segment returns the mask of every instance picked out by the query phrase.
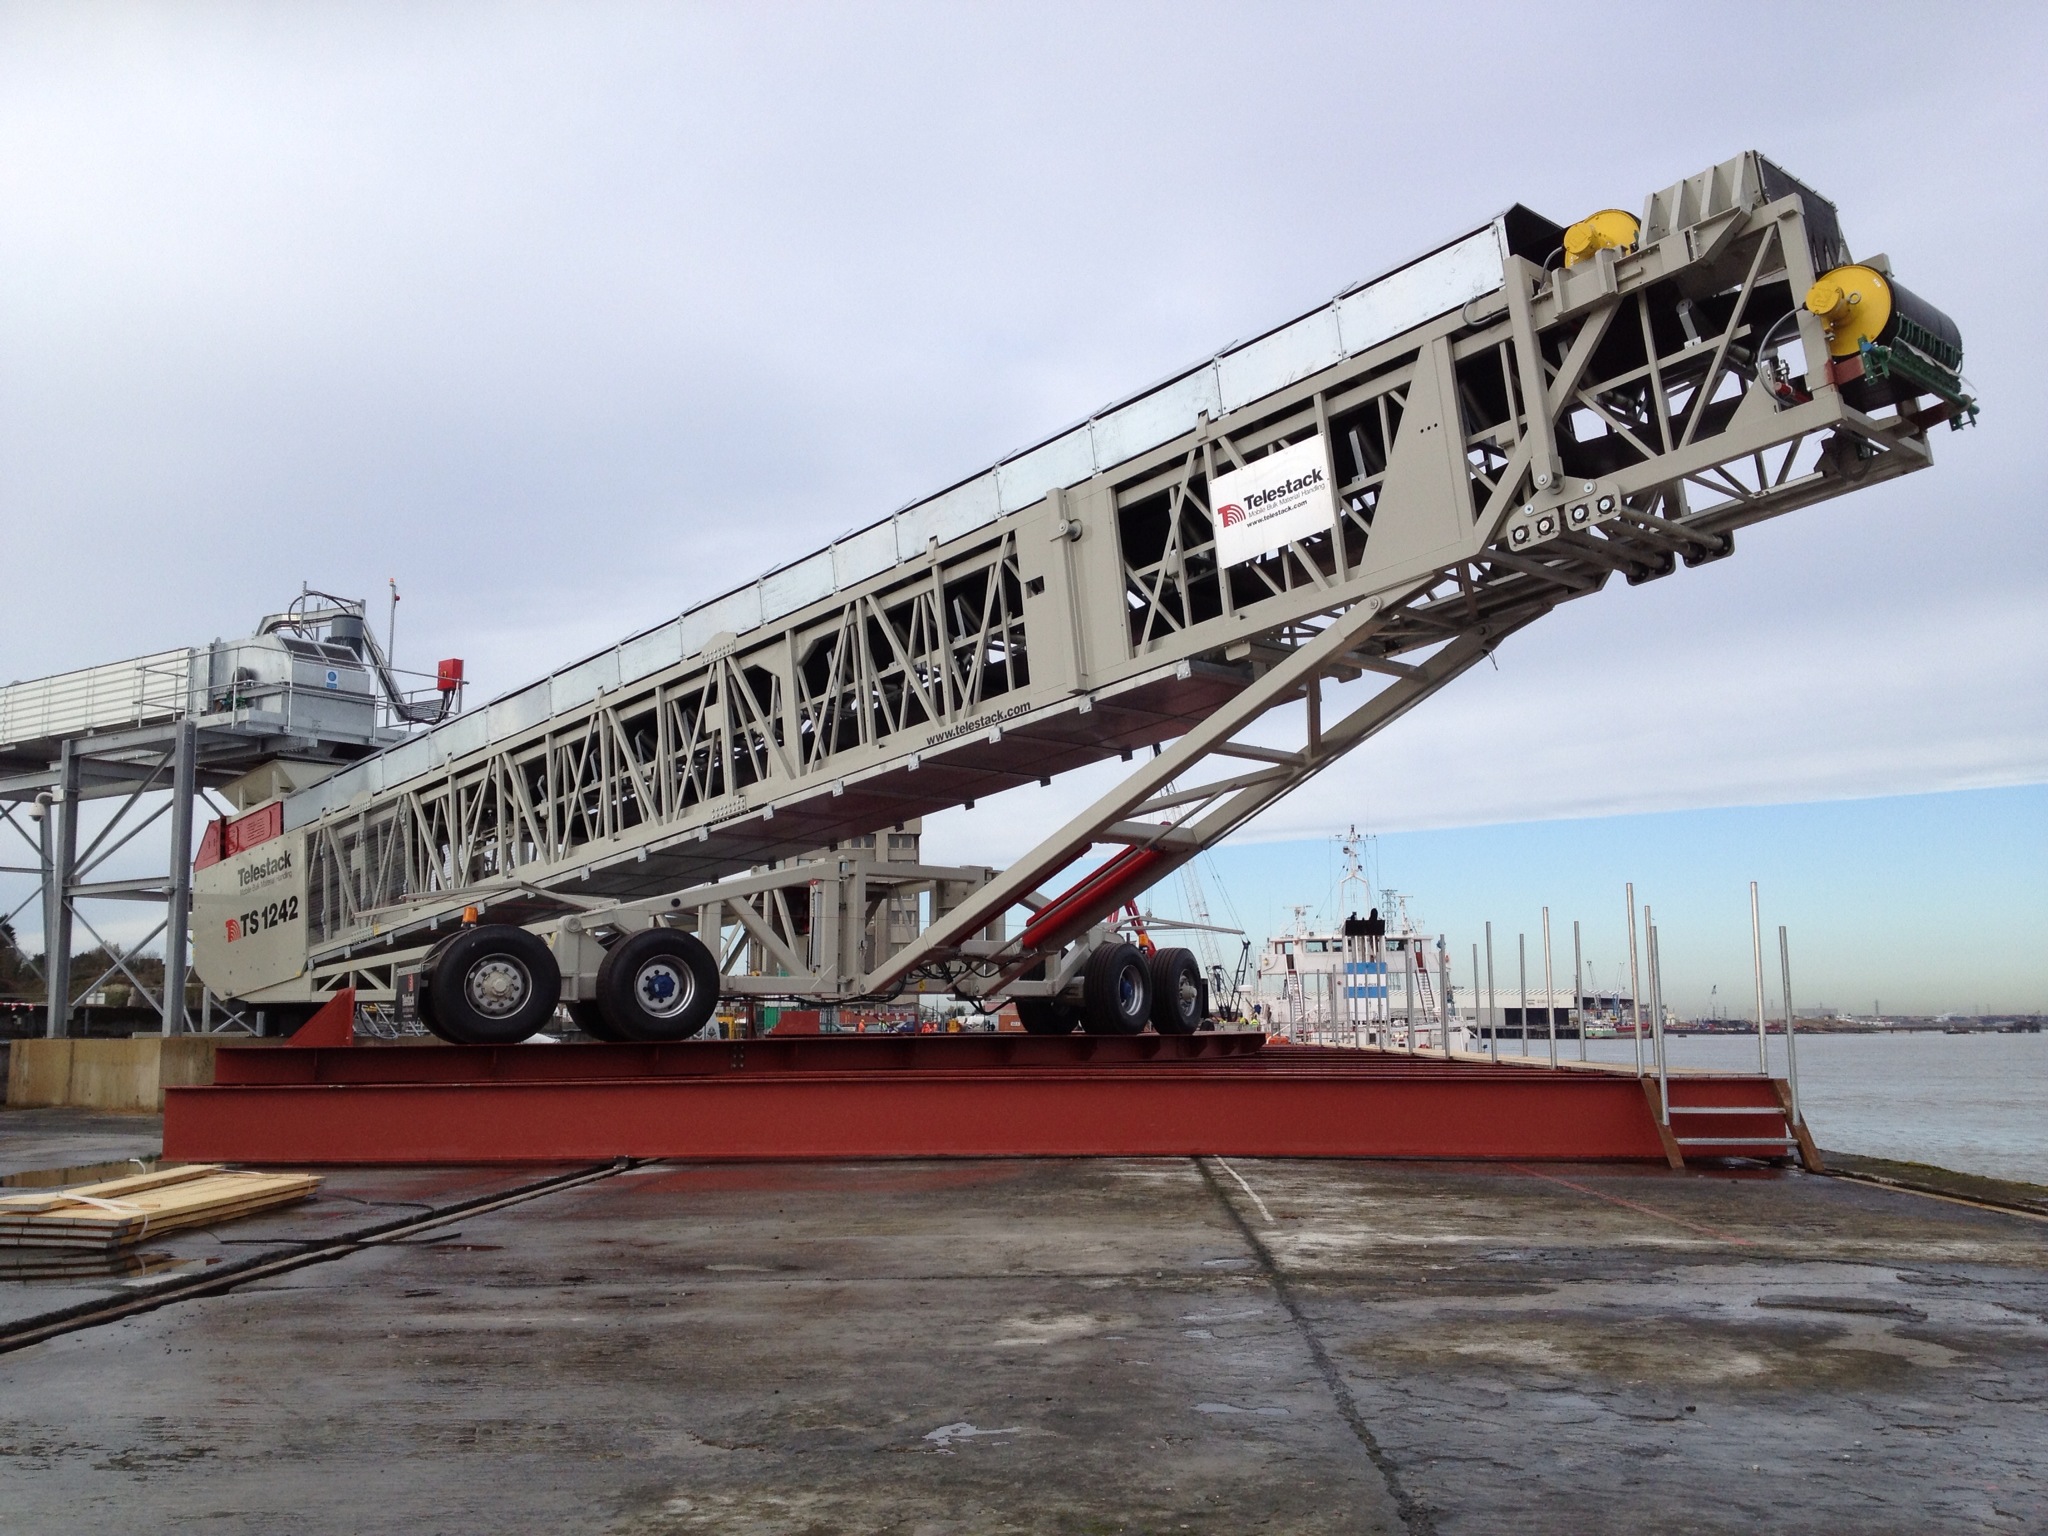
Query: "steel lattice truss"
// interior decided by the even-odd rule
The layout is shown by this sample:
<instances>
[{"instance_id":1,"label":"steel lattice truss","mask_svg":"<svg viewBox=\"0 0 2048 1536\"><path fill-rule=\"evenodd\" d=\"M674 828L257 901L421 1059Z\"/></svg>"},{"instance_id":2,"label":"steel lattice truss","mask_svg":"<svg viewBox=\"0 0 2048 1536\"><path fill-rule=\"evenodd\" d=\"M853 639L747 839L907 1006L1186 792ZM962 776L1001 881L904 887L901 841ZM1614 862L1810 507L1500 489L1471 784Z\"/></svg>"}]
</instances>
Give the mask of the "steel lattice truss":
<instances>
[{"instance_id":1,"label":"steel lattice truss","mask_svg":"<svg viewBox=\"0 0 2048 1536\"><path fill-rule=\"evenodd\" d=\"M827 618L793 631L759 653L723 652L701 667L609 700L508 751L486 753L436 782L399 792L385 805L320 825L313 851L312 919L321 935L342 934L379 909L437 892L457 893L489 881L559 866L599 847L739 809L746 791L830 774L840 759L927 726L945 726L974 715L1028 682L1022 597L1013 532L881 590L859 594Z\"/></svg>"},{"instance_id":2,"label":"steel lattice truss","mask_svg":"<svg viewBox=\"0 0 2048 1536\"><path fill-rule=\"evenodd\" d=\"M850 835L1143 745L1174 744L902 951L836 984L872 994L956 961L999 987L1130 894L1121 887L1025 943L987 938L1006 909L1047 907L1038 886L1097 843L1119 842L1149 853L1132 878L1150 884L1296 787L1559 603L1599 589L1615 572L1634 583L1729 554L1741 526L1926 466L1932 413L1857 411L1829 381L1819 324L1797 305L1816 275L1815 239L1800 196L1703 212L1698 223L1624 257L1610 251L1568 272L1510 256L1503 289L1266 396L844 592L329 816L309 830L313 961L339 977L365 953L413 945L450 905L483 897L636 900L697 887ZM1334 529L1234 567L1219 565L1206 489L1215 475L1313 438L1323 441L1342 510ZM1324 720L1325 684L1382 678L1379 692ZM1794 346L1816 365L1788 383L1771 359ZM756 918L786 946L791 930L757 905Z\"/></svg>"}]
</instances>

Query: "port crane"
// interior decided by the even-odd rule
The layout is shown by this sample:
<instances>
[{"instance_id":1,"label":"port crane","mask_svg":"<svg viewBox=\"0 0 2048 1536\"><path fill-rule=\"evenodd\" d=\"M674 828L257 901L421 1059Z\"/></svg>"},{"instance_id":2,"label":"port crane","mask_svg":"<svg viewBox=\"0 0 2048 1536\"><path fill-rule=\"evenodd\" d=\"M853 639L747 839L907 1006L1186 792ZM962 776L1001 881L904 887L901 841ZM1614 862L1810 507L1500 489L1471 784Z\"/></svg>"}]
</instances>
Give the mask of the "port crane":
<instances>
[{"instance_id":1,"label":"port crane","mask_svg":"<svg viewBox=\"0 0 2048 1536\"><path fill-rule=\"evenodd\" d=\"M1564 226L1519 206L890 516L534 683L213 827L194 880L196 964L216 992L284 1013L353 988L411 1009L451 1041L524 1039L562 1002L600 1038L662 1040L695 1034L722 998L866 999L923 991L1016 1004L1031 1030L1195 1029L1201 971L1187 949L1143 955L1113 923L1125 904L1309 780L1562 603L1729 556L1745 526L1930 466L1932 429L1972 420L1956 326L1894 280L1884 256L1851 257L1834 204L1753 151L1650 194L1640 216L1609 209ZM1131 764L1122 780L1004 869L878 862L850 840L1108 758ZM877 923L904 898L920 903L922 930L898 943Z\"/></svg>"}]
</instances>

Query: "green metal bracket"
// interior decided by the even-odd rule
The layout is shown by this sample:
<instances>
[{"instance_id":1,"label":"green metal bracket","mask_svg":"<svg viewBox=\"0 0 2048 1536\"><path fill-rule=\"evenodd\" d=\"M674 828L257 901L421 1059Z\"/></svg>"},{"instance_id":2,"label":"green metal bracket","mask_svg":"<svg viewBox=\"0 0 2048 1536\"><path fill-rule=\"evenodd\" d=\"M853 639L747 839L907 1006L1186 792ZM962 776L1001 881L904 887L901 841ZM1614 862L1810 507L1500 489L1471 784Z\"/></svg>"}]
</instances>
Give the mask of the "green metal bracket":
<instances>
[{"instance_id":1,"label":"green metal bracket","mask_svg":"<svg viewBox=\"0 0 2048 1536\"><path fill-rule=\"evenodd\" d=\"M1960 378L1935 362L1904 346L1881 346L1865 340L1859 350L1866 375L1873 378L1894 377L1939 398L1950 407L1949 422L1951 430L1961 430L1965 424L1974 424L1979 410L1974 399L1962 390Z\"/></svg>"}]
</instances>

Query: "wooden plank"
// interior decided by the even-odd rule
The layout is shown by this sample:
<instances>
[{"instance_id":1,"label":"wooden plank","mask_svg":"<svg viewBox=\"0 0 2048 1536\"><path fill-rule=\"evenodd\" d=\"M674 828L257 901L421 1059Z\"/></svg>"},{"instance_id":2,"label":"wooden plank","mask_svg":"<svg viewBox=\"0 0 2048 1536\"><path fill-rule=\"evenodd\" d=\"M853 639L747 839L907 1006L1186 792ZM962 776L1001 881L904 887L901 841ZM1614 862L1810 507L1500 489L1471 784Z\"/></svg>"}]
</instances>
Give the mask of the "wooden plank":
<instances>
[{"instance_id":1,"label":"wooden plank","mask_svg":"<svg viewBox=\"0 0 2048 1536\"><path fill-rule=\"evenodd\" d=\"M191 1202L173 1207L69 1210L0 1218L0 1232L41 1230L56 1231L83 1231L110 1230L136 1224L160 1228L169 1222L279 1202L312 1193L315 1186L306 1185L257 1190L223 1190L215 1197L203 1202Z\"/></svg>"},{"instance_id":2,"label":"wooden plank","mask_svg":"<svg viewBox=\"0 0 2048 1536\"><path fill-rule=\"evenodd\" d=\"M193 1208L206 1208L286 1189L317 1187L317 1180L307 1176L215 1175L192 1180L172 1195L150 1190L112 1195L71 1191L43 1194L14 1203L0 1203L0 1225L32 1221L102 1222L142 1216L153 1218Z\"/></svg>"},{"instance_id":3,"label":"wooden plank","mask_svg":"<svg viewBox=\"0 0 2048 1536\"><path fill-rule=\"evenodd\" d=\"M0 1197L0 1216L18 1210L39 1210L56 1208L72 1196L83 1195L105 1199L118 1199L140 1191L185 1182L223 1171L217 1164L192 1164L119 1179L80 1186L55 1186L23 1194Z\"/></svg>"},{"instance_id":4,"label":"wooden plank","mask_svg":"<svg viewBox=\"0 0 2048 1536\"><path fill-rule=\"evenodd\" d=\"M209 1165L198 1165L60 1191L42 1192L0 1200L0 1247L108 1251L175 1230L229 1221L310 1197L322 1181L315 1175L236 1172Z\"/></svg>"}]
</instances>

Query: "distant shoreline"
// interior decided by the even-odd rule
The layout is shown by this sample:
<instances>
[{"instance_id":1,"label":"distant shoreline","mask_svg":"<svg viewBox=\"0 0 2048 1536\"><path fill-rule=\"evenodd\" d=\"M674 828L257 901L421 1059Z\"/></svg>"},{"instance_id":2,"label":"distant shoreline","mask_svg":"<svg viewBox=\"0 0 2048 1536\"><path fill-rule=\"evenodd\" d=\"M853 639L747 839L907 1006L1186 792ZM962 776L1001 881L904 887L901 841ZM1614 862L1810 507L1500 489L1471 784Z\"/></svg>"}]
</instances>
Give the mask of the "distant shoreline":
<instances>
[{"instance_id":1,"label":"distant shoreline","mask_svg":"<svg viewBox=\"0 0 2048 1536\"><path fill-rule=\"evenodd\" d=\"M1880 1023L1866 1020L1824 1019L1796 1021L1798 1034L1848 1034L1871 1035L1913 1034L1995 1034L2042 1033L2044 1020L2040 1014L1947 1020L1912 1018ZM1723 1037L1754 1036L1755 1024L1747 1021L1669 1023L1664 1030L1667 1037ZM1780 1036L1784 1033L1782 1020L1770 1020L1766 1028L1767 1035Z\"/></svg>"}]
</instances>

